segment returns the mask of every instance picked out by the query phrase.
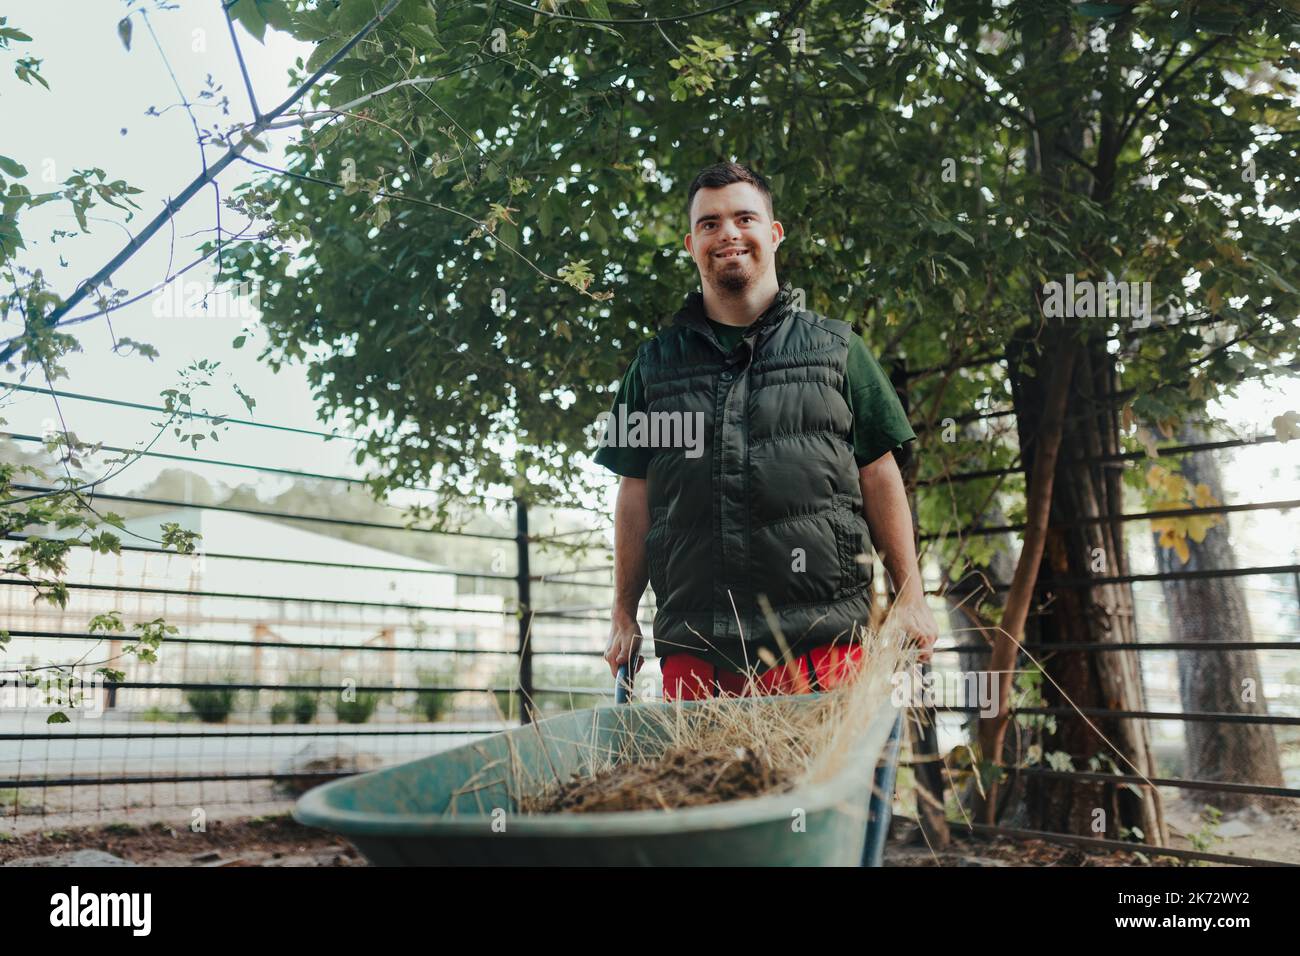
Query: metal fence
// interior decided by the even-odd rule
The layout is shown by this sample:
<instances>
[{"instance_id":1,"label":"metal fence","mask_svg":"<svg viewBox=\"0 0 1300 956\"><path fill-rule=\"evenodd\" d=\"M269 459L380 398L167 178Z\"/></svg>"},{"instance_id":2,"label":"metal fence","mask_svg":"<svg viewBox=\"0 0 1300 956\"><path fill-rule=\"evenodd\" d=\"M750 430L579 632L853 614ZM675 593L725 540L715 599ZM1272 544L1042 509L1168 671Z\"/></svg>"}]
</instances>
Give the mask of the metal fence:
<instances>
[{"instance_id":1,"label":"metal fence","mask_svg":"<svg viewBox=\"0 0 1300 956\"><path fill-rule=\"evenodd\" d=\"M1291 665L1283 679L1272 684L1287 691L1260 699L1266 712L1191 712L1183 710L1172 687L1172 707L1123 710L1093 707L1012 706L1014 717L1050 716L1059 720L1144 720L1148 727L1190 723L1239 724L1269 728L1280 744L1286 781L1300 781L1300 648L1300 570L1293 545L1290 561L1240 567L1125 574L1102 574L1080 578L1040 576L1032 618L1059 612L1049 595L1068 589L1083 591L1110 584L1136 586L1179 580L1241 579L1248 608L1263 613L1281 613L1262 626L1256 623L1254 641L1179 641L1152 639L1144 633L1161 631L1169 613L1162 596L1135 592L1138 640L1112 643L1024 641L1015 666L1019 670L1041 669L1050 676L1053 662L1040 658L1045 651L1102 654L1127 651L1139 654L1143 674L1149 676L1157 658L1168 664L1176 653L1200 654L1227 651L1277 655ZM1136 788L1158 788L1164 798L1195 793L1212 806L1215 794L1251 795L1289 801L1300 798L1300 788L1294 785L1275 786L1252 780L1203 780L1174 775L1143 775L1087 769L1059 769L1039 764L1007 768L1010 787L1031 779L1064 781L1072 785L1124 785ZM1009 825L986 825L959 813L949 821L953 829L1020 840L1037 839L1099 850L1138 850L1191 862L1272 865L1300 862L1300 839L1289 837L1289 862L1185 848L1153 848L1131 840L1105 839L1089 833L1050 832ZM968 704L939 704L929 709L926 728L916 733L909 763L928 804L943 803L954 776L944 763L933 730L937 715L973 715L962 720L973 742L974 716L982 707ZM1050 525L1054 530L1091 523L1121 525L1203 515L1245 515L1274 512L1284 514L1300 506L1300 499L1277 497L1270 500L1225 502L1221 505L1098 515ZM1253 432L1250 437L1161 446L1161 457L1194 452L1236 452L1278 444L1278 437ZM935 531L927 529L918 538L923 542L959 536L983 537L1024 532L1023 522ZM955 485L1023 473L1019 461L1011 467L976 470L924 480L917 485ZM894 381L901 384L929 375L1003 362L1001 357L987 356L917 371L895 368ZM1071 457L1069 464L1081 468L1102 464L1120 468L1146 459L1145 451ZM955 671L953 655L989 655L989 645L946 645L936 648L934 672ZM1014 416L1012 408L954 416L958 424ZM981 588L987 593L1007 592L1009 581L985 581ZM1099 397L1114 404L1133 398L1131 388ZM914 817L897 816L927 830L927 822L919 804ZM1292 820L1277 820L1278 834L1297 832ZM926 593L943 598L948 587L929 588ZM1296 362L1278 367L1278 372L1295 372ZM923 423L915 428L920 435L930 429ZM1277 586L1254 583L1272 578Z\"/></svg>"},{"instance_id":2,"label":"metal fence","mask_svg":"<svg viewBox=\"0 0 1300 956\"><path fill-rule=\"evenodd\" d=\"M608 601L612 566L603 516L576 509L530 513L521 501L500 500L496 512L478 516L494 530L439 532L407 527L396 508L387 520L95 491L92 503L128 512L128 532L185 516L206 532L259 534L271 548L220 547L206 534L194 556L124 541L120 558L74 547L66 582L71 596L66 610L29 604L31 585L22 579L0 579L0 594L11 639L2 666L77 661L87 698L70 723L50 725L35 692L11 672L0 691L0 767L0 818L15 828L40 829L93 821L159 817L187 823L194 814L282 811L298 792L321 781L454 746L537 716L612 699L612 682L601 656L608 627ZM155 664L120 656L131 635L89 633L86 621L114 608L129 622L161 617L180 630L165 639ZM211 468L360 487L357 477L198 456L146 451L149 456ZM403 540L430 535L450 544L448 555L479 545L492 549L443 566L408 558ZM91 674L107 658L117 659L126 679L96 686ZM59 398L158 412L157 407L61 391ZM347 530L388 537L382 548L339 538ZM13 447L41 445L42 436L5 431ZM286 428L286 432L332 440L328 433ZM35 484L15 484L18 493L49 491ZM232 423L266 430L279 426L236 420ZM48 390L9 383L8 387L49 395Z\"/></svg>"},{"instance_id":3,"label":"metal fence","mask_svg":"<svg viewBox=\"0 0 1300 956\"><path fill-rule=\"evenodd\" d=\"M101 688L102 714L49 726L42 711L28 707L0 709L0 818L12 827L42 829L92 820L169 819L188 824L196 814L282 811L300 790L329 778L419 756L489 734L529 716L613 698L602 656L612 589L608 515L532 513L518 501L500 501L493 530L435 533L388 521L96 492L94 501L135 510L139 524L173 512L205 515L214 528L245 520L316 535L298 542L295 553L257 554L235 546L185 556L127 543L120 558L79 561L68 578L72 598L65 613L19 607L26 582L1 579L12 641L6 660L68 660L104 646L105 635L87 633L84 623L96 612L116 607L135 620L161 616L181 629L165 641L157 664L126 666L126 679ZM1107 583L1140 585L1172 578L1289 576L1297 585L1297 611L1289 625L1246 648L1293 655L1300 644L1300 563L1272 563L1226 570L1133 574L1039 583L1057 589ZM1173 792L1238 792L1294 799L1300 788L1166 776L1149 778L1035 766L1015 769L1020 776L1158 787ZM1160 722L1244 722L1276 728L1290 748L1300 743L1300 709L1276 701L1269 714L1185 713L1179 709L1083 710L1083 715ZM476 543L494 548L489 561L455 566L406 559L400 540L432 533L470 551ZM359 487L355 477L196 456L146 452L181 464ZM1053 644L1050 649L1100 653L1135 651L1147 660L1172 653L1244 649L1240 642L1192 643L1142 639L1133 644ZM1300 500L1269 500L1176 511L1110 515L1088 520L1128 523L1201 513L1240 514L1295 508ZM1087 835L975 825L976 831L1110 849L1120 842ZM650 593L640 615L647 642L641 690L656 690ZM930 773L936 753L917 751L917 784L943 800L943 781ZM922 543L949 535L985 536L1017 533L1022 525L923 531ZM1275 442L1268 436L1162 449L1167 452L1246 448ZM154 412L161 408L64 391L60 398ZM337 536L350 531L391 535L393 546L356 545ZM937 647L936 670L958 654L983 651L954 644L949 634ZM1014 714L1078 718L1072 708L1019 707ZM1248 862L1208 851L1180 850L1169 854L1190 860ZM1011 468L969 472L942 479L957 483L1011 474ZM3 435L18 446L40 444L40 436L18 432ZM1119 465L1142 458L1139 452L1097 458ZM979 708L953 705L936 710L956 716ZM285 432L336 440L328 433L286 428ZM238 426L274 430L277 426L233 419ZM965 416L971 420L1011 414L992 410ZM946 588L928 588L940 611Z\"/></svg>"}]
</instances>

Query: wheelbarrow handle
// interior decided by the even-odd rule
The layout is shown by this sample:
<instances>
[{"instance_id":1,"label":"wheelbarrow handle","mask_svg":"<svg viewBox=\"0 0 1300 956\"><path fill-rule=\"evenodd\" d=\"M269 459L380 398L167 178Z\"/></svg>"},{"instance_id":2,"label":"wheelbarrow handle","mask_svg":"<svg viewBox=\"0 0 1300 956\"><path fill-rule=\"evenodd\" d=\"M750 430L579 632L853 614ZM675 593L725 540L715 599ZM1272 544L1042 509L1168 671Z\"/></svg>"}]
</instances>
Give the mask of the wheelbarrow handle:
<instances>
[{"instance_id":1,"label":"wheelbarrow handle","mask_svg":"<svg viewBox=\"0 0 1300 956\"><path fill-rule=\"evenodd\" d=\"M617 673L615 691L615 704L624 704L630 702L635 671L630 668L631 661L619 665Z\"/></svg>"}]
</instances>

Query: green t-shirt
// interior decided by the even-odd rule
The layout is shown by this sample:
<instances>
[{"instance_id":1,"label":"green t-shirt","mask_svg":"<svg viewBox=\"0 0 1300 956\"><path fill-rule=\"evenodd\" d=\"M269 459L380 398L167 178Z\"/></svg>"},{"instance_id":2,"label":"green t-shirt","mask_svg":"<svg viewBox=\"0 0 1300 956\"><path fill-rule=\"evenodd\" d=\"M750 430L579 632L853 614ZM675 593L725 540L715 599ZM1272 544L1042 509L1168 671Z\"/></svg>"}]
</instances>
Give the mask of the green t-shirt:
<instances>
[{"instance_id":1,"label":"green t-shirt","mask_svg":"<svg viewBox=\"0 0 1300 956\"><path fill-rule=\"evenodd\" d=\"M860 337L854 336L850 342L842 393L853 414L852 440L858 468L871 463L887 452L899 449L905 461L907 453L905 443L917 439L891 383ZM594 461L621 476L645 479L654 447L616 447L611 445L598 449ZM615 412L620 404L626 405L628 413L647 410L637 362L634 358L620 385L611 410ZM731 351L743 338L749 327L727 325L708 319L722 347Z\"/></svg>"}]
</instances>

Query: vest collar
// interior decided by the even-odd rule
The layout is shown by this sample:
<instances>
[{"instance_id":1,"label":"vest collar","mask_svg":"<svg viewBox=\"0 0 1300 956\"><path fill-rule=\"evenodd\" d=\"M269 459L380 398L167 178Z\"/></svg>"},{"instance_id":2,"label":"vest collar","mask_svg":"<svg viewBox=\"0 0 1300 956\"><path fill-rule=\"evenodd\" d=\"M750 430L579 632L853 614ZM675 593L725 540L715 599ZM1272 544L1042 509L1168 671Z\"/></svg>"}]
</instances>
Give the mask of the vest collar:
<instances>
[{"instance_id":1,"label":"vest collar","mask_svg":"<svg viewBox=\"0 0 1300 956\"><path fill-rule=\"evenodd\" d=\"M793 311L793 285L787 280L781 284L771 304L749 327L744 338L755 348L772 333ZM686 294L682 307L674 317L674 322L695 329L711 341L719 350L725 353L705 315L702 292L697 290Z\"/></svg>"}]
</instances>

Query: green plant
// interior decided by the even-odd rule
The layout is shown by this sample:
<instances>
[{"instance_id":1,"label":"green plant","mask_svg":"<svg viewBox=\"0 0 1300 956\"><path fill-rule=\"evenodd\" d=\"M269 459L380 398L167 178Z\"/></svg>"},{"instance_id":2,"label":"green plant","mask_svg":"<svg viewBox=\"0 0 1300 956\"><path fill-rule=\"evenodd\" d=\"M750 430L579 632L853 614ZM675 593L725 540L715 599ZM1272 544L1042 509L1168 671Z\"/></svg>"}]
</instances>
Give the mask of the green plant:
<instances>
[{"instance_id":1,"label":"green plant","mask_svg":"<svg viewBox=\"0 0 1300 956\"><path fill-rule=\"evenodd\" d=\"M171 710L166 710L156 705L145 709L140 712L140 720L151 722L164 722L171 723L181 721L192 715L185 714L181 714Z\"/></svg>"},{"instance_id":2,"label":"green plant","mask_svg":"<svg viewBox=\"0 0 1300 956\"><path fill-rule=\"evenodd\" d=\"M316 693L305 691L294 691L285 698L276 701L271 707L270 717L273 724L289 723L300 724L311 724L317 716L319 703Z\"/></svg>"},{"instance_id":3,"label":"green plant","mask_svg":"<svg viewBox=\"0 0 1300 956\"><path fill-rule=\"evenodd\" d=\"M22 813L27 811L31 805L28 795L23 791L16 788L5 788L0 790L0 810L8 809L12 812Z\"/></svg>"},{"instance_id":4,"label":"green plant","mask_svg":"<svg viewBox=\"0 0 1300 956\"><path fill-rule=\"evenodd\" d=\"M185 698L192 711L205 723L225 723L234 709L239 693L237 689L224 687L202 687L189 689L185 693ZM226 683L234 683L234 677L228 676L222 679Z\"/></svg>"},{"instance_id":5,"label":"green plant","mask_svg":"<svg viewBox=\"0 0 1300 956\"><path fill-rule=\"evenodd\" d=\"M1216 833L1222 817L1222 811L1211 805L1205 805L1201 816L1203 823L1202 827L1197 833L1189 835L1189 841L1194 849L1200 852L1209 852L1215 843L1223 839ZM1188 861L1193 865L1205 865L1205 861Z\"/></svg>"},{"instance_id":6,"label":"green plant","mask_svg":"<svg viewBox=\"0 0 1300 956\"><path fill-rule=\"evenodd\" d=\"M361 691L355 693L354 699L348 700L341 694L335 699L334 708L337 719L343 723L360 724L370 720L378 706L380 695L377 691Z\"/></svg>"},{"instance_id":7,"label":"green plant","mask_svg":"<svg viewBox=\"0 0 1300 956\"><path fill-rule=\"evenodd\" d=\"M422 690L417 692L415 706L416 711L431 723L440 720L450 712L454 703L455 691L428 691ZM455 672L454 666L445 664L428 668L417 669L416 674L417 683L422 687L436 687L450 682Z\"/></svg>"},{"instance_id":8,"label":"green plant","mask_svg":"<svg viewBox=\"0 0 1300 956\"><path fill-rule=\"evenodd\" d=\"M295 723L302 724L308 724L313 722L317 716L319 704L318 696L315 692L301 691L295 691L291 696L291 710Z\"/></svg>"}]
</instances>

